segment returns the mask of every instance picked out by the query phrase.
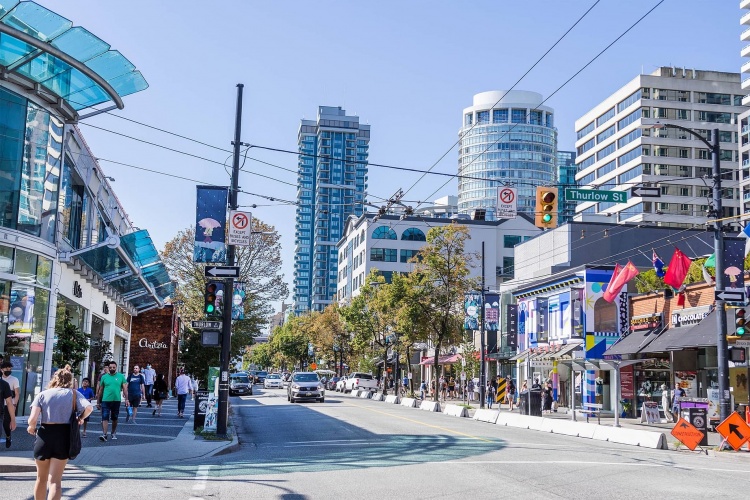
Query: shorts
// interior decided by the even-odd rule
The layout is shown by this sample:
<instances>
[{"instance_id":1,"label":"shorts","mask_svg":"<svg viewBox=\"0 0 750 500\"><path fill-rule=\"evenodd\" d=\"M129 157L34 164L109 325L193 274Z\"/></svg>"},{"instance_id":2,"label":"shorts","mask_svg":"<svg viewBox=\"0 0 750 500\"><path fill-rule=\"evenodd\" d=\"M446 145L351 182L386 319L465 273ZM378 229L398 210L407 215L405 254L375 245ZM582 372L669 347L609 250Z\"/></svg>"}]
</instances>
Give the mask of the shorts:
<instances>
[{"instance_id":1,"label":"shorts","mask_svg":"<svg viewBox=\"0 0 750 500\"><path fill-rule=\"evenodd\" d=\"M47 460L52 458L62 460L66 460L70 458L69 454L70 442L70 424L42 424L37 433L34 444L33 455L36 460Z\"/></svg>"},{"instance_id":2,"label":"shorts","mask_svg":"<svg viewBox=\"0 0 750 500\"><path fill-rule=\"evenodd\" d=\"M133 407L137 407L139 406L142 399L142 397L140 396L132 396L134 397L129 397L128 400L131 406Z\"/></svg>"},{"instance_id":3,"label":"shorts","mask_svg":"<svg viewBox=\"0 0 750 500\"><path fill-rule=\"evenodd\" d=\"M107 421L111 419L113 421L117 421L119 417L119 413L121 401L102 401L101 405L102 409L102 421Z\"/></svg>"}]
</instances>

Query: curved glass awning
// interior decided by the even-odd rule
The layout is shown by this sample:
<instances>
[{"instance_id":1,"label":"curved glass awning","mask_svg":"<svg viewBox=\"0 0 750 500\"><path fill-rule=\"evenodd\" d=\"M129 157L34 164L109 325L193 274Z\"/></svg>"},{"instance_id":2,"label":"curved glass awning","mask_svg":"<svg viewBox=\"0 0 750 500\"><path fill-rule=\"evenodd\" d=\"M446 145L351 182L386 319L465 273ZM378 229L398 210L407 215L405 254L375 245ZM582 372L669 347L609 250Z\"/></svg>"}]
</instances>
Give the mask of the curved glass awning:
<instances>
[{"instance_id":1,"label":"curved glass awning","mask_svg":"<svg viewBox=\"0 0 750 500\"><path fill-rule=\"evenodd\" d=\"M59 110L66 119L77 121L79 111L110 102L109 109L124 107L122 97L144 90L148 85L141 73L120 52L111 49L110 45L81 27L74 27L71 21L32 1L0 1L0 78L16 83L38 94Z\"/></svg>"},{"instance_id":2,"label":"curved glass awning","mask_svg":"<svg viewBox=\"0 0 750 500\"><path fill-rule=\"evenodd\" d=\"M156 307L163 307L165 300L174 295L174 285L147 230L140 230L120 237L109 238L103 242L88 248L71 252L66 258L77 257L99 276L101 280L118 293L123 301L128 302L137 313Z\"/></svg>"}]
</instances>

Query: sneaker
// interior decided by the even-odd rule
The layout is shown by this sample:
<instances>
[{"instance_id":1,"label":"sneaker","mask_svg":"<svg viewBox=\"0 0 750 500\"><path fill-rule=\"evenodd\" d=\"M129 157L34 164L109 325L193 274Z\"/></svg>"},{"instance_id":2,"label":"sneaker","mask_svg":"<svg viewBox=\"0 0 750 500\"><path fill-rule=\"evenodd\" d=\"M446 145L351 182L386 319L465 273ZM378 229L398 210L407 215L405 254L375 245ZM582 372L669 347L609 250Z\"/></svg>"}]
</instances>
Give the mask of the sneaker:
<instances>
[{"instance_id":1,"label":"sneaker","mask_svg":"<svg viewBox=\"0 0 750 500\"><path fill-rule=\"evenodd\" d=\"M107 436L105 435L103 435L99 437L99 440L103 442L107 442Z\"/></svg>"},{"instance_id":2,"label":"sneaker","mask_svg":"<svg viewBox=\"0 0 750 500\"><path fill-rule=\"evenodd\" d=\"M112 434L111 436L111 440L116 440L118 439L116 435L117 434Z\"/></svg>"},{"instance_id":3,"label":"sneaker","mask_svg":"<svg viewBox=\"0 0 750 500\"><path fill-rule=\"evenodd\" d=\"M154 409L152 413L152 415L156 415L156 410Z\"/></svg>"},{"instance_id":4,"label":"sneaker","mask_svg":"<svg viewBox=\"0 0 750 500\"><path fill-rule=\"evenodd\" d=\"M84 432L80 435L84 438L88 437L87 436L86 432Z\"/></svg>"}]
</instances>

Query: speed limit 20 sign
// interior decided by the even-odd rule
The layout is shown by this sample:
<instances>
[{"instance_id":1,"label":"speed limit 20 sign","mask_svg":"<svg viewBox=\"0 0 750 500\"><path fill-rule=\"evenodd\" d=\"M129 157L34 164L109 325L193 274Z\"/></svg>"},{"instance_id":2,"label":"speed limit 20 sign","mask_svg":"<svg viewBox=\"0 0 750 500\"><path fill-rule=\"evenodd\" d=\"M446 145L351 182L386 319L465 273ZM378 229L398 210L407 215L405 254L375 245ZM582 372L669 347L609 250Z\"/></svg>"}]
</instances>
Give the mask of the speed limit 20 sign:
<instances>
[{"instance_id":1,"label":"speed limit 20 sign","mask_svg":"<svg viewBox=\"0 0 750 500\"><path fill-rule=\"evenodd\" d=\"M497 203L497 218L502 219L507 219L516 218L517 214L517 188L504 186L498 188Z\"/></svg>"}]
</instances>

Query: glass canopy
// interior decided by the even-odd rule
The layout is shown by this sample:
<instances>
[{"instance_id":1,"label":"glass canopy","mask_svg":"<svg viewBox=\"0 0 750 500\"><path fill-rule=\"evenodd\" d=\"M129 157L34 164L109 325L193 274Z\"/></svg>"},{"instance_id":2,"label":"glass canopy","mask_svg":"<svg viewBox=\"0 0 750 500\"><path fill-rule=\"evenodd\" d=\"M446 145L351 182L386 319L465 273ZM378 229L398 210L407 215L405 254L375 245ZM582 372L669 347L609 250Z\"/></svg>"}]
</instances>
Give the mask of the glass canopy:
<instances>
[{"instance_id":1,"label":"glass canopy","mask_svg":"<svg viewBox=\"0 0 750 500\"><path fill-rule=\"evenodd\" d=\"M73 110L77 111L111 101L117 108L123 108L122 97L144 90L149 86L140 72L119 51L111 50L110 45L83 28L73 26L71 21L31 1L10 1L0 0L0 65L7 71L43 88L66 101Z\"/></svg>"},{"instance_id":2,"label":"glass canopy","mask_svg":"<svg viewBox=\"0 0 750 500\"><path fill-rule=\"evenodd\" d=\"M158 252L146 229L121 236L118 248L102 245L80 252L77 256L115 290L137 311L140 312L160 305L174 293L174 285L168 273L165 265L161 262ZM131 264L137 269L137 273L132 269Z\"/></svg>"}]
</instances>

